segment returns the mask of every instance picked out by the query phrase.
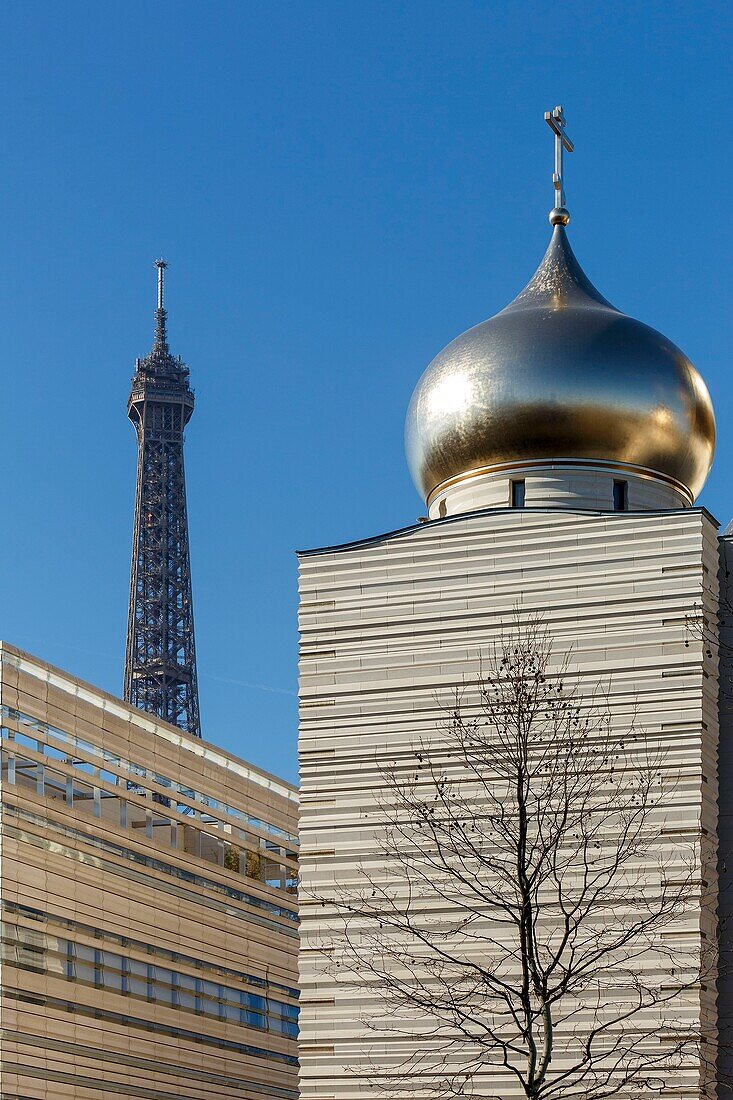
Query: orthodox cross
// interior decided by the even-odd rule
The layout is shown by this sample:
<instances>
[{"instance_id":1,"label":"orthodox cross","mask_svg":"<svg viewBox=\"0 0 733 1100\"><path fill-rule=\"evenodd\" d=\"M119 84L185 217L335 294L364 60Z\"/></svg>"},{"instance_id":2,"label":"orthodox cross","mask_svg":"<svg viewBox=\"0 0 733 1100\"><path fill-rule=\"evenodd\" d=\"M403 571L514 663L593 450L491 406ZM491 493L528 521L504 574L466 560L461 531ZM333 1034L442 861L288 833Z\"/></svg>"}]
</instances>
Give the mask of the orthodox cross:
<instances>
[{"instance_id":1,"label":"orthodox cross","mask_svg":"<svg viewBox=\"0 0 733 1100\"><path fill-rule=\"evenodd\" d=\"M553 175L553 183L555 190L555 208L565 208L565 200L563 170L563 157L564 151L573 152L574 147L572 142L565 131L566 122L562 106L557 106L551 111L544 113L545 120L553 131L555 136L555 169Z\"/></svg>"}]
</instances>

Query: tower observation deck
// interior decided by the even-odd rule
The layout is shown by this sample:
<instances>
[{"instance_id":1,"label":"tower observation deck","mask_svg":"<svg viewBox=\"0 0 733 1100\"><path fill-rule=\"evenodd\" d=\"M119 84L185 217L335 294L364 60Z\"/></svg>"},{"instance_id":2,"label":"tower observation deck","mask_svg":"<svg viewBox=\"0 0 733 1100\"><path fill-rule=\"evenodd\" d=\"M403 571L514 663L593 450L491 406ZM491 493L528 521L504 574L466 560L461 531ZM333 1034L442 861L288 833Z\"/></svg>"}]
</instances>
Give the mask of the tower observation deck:
<instances>
[{"instance_id":1,"label":"tower observation deck","mask_svg":"<svg viewBox=\"0 0 733 1100\"><path fill-rule=\"evenodd\" d=\"M128 406L128 416L135 427L138 441L137 479L124 687L124 700L195 736L201 737L199 711L183 450L184 430L194 410L194 394L189 385L189 370L179 357L171 355L167 338L167 316L164 303L165 260L157 260L158 290L153 349L144 359L137 359Z\"/></svg>"}]
</instances>

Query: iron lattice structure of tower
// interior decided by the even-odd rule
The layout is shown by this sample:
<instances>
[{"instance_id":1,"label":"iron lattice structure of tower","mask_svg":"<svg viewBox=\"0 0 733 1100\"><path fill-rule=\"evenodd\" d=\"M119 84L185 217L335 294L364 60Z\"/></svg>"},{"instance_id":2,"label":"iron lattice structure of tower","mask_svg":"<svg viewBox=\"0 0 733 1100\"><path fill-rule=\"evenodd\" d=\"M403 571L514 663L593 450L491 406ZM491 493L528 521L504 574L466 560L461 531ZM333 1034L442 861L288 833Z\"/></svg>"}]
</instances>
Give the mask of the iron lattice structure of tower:
<instances>
[{"instance_id":1,"label":"iron lattice structure of tower","mask_svg":"<svg viewBox=\"0 0 733 1100\"><path fill-rule=\"evenodd\" d=\"M137 479L124 688L125 701L152 714L197 737L201 737L199 711L183 451L184 430L194 410L194 394L189 385L189 370L179 357L170 354L167 337L167 315L164 305L165 260L155 262L159 274L154 345L148 357L137 361L128 404L128 415L135 427L138 441Z\"/></svg>"}]
</instances>

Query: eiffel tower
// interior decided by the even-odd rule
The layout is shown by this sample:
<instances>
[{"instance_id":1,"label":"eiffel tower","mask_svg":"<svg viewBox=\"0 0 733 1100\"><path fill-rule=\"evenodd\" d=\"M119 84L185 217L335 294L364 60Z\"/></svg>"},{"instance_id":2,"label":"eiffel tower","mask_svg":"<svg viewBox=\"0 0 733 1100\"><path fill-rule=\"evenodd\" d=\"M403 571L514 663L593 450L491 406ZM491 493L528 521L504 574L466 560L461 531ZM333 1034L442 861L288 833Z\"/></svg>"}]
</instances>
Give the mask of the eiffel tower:
<instances>
[{"instance_id":1,"label":"eiffel tower","mask_svg":"<svg viewBox=\"0 0 733 1100\"><path fill-rule=\"evenodd\" d=\"M124 700L197 737L201 737L199 713L183 451L184 430L193 413L194 401L187 365L170 353L167 337L167 315L164 305L165 260L157 260L158 291L153 350L143 359L137 359L128 406L128 415L135 427L138 441L137 479L124 689Z\"/></svg>"}]
</instances>

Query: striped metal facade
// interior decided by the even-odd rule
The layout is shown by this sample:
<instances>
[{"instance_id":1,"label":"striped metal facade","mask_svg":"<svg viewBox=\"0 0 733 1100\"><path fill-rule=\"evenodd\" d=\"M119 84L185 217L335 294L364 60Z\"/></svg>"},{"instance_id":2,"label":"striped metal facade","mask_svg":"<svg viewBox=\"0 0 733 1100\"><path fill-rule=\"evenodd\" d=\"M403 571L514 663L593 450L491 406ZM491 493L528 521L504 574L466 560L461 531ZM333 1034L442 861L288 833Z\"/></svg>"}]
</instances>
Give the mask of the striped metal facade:
<instances>
[{"instance_id":1,"label":"striped metal facade","mask_svg":"<svg viewBox=\"0 0 733 1100\"><path fill-rule=\"evenodd\" d=\"M373 799L385 763L413 771L416 742L429 742L442 720L444 704L456 687L477 677L480 657L514 618L541 611L559 651L571 650L571 666L585 691L607 683L614 727L625 730L632 721L663 751L671 792L660 832L672 855L669 874L674 874L674 843L704 830L710 847L696 849L701 877L715 895L718 715L717 656L693 627L703 611L714 624L717 614L718 539L715 524L704 510L608 513L526 508L477 512L425 524L369 541L300 554L301 976L301 1100L348 1100L381 1094L395 1099L404 1094L395 1068L410 1051L410 1042L382 1018L379 995L344 966L340 917L319 899L359 883L361 866L374 869L375 839L382 825ZM686 1027L713 1038L716 1024L715 982L703 982L681 1006ZM689 1100L714 1094L700 1059L692 1055L670 1086L668 1100ZM716 936L714 904L676 930L685 949L701 955ZM517 1086L491 1072L485 1080L486 1095L518 1098Z\"/></svg>"}]
</instances>

